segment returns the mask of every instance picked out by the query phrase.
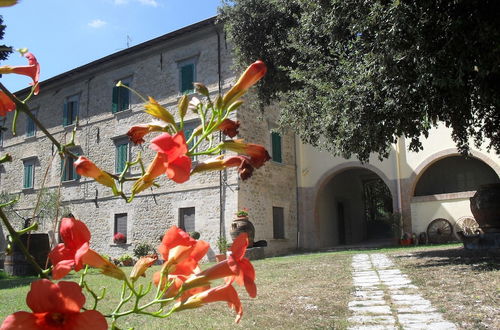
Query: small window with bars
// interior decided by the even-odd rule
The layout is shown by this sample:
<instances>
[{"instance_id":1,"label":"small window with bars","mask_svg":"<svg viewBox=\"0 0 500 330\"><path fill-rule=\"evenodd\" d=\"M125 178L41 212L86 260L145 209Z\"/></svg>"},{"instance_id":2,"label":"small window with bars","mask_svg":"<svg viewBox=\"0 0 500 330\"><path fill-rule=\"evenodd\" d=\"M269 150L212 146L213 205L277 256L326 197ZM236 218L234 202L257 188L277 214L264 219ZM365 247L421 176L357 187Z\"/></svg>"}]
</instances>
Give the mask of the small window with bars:
<instances>
[{"instance_id":1,"label":"small window with bars","mask_svg":"<svg viewBox=\"0 0 500 330\"><path fill-rule=\"evenodd\" d=\"M67 98L66 99L63 106L63 126L67 126L71 125L75 123L78 116L79 110L79 95L74 95Z\"/></svg>"},{"instance_id":2,"label":"small window with bars","mask_svg":"<svg viewBox=\"0 0 500 330\"><path fill-rule=\"evenodd\" d=\"M189 207L185 208L180 208L179 211L179 228L180 228L189 233L195 231L195 207Z\"/></svg>"},{"instance_id":3,"label":"small window with bars","mask_svg":"<svg viewBox=\"0 0 500 330\"><path fill-rule=\"evenodd\" d=\"M118 213L120 214L115 214L114 219L114 235L113 239L115 243L126 243L128 234L127 229L127 213Z\"/></svg>"},{"instance_id":4,"label":"small window with bars","mask_svg":"<svg viewBox=\"0 0 500 330\"><path fill-rule=\"evenodd\" d=\"M284 211L283 207L273 207L273 238L276 239L283 239L285 238L284 217Z\"/></svg>"},{"instance_id":5,"label":"small window with bars","mask_svg":"<svg viewBox=\"0 0 500 330\"><path fill-rule=\"evenodd\" d=\"M112 92L112 113L120 112L126 110L130 108L130 90L124 87L120 86L114 86ZM123 85L130 86L131 78L121 80ZM118 81L114 82L117 83Z\"/></svg>"}]
</instances>

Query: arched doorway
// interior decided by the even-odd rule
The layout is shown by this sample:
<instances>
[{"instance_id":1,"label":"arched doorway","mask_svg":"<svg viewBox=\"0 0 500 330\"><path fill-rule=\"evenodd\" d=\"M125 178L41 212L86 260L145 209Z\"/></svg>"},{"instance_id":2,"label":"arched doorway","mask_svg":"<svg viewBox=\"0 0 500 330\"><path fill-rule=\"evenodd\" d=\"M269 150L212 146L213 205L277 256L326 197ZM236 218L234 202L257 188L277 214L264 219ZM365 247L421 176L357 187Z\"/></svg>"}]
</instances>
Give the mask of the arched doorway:
<instances>
[{"instance_id":1,"label":"arched doorway","mask_svg":"<svg viewBox=\"0 0 500 330\"><path fill-rule=\"evenodd\" d=\"M480 185L499 182L499 178L495 171L488 165L479 159L472 157L466 157L459 155L453 155L436 161L426 168L416 183L414 192L414 196L425 196L452 193L471 191L475 191Z\"/></svg>"},{"instance_id":2,"label":"arched doorway","mask_svg":"<svg viewBox=\"0 0 500 330\"><path fill-rule=\"evenodd\" d=\"M393 212L393 197L389 188L382 178L373 171L363 167L355 167L342 170L327 179L318 193L317 202L318 229L319 246L324 247L358 243L369 240L386 239L393 237L393 233L390 220Z\"/></svg>"}]
</instances>

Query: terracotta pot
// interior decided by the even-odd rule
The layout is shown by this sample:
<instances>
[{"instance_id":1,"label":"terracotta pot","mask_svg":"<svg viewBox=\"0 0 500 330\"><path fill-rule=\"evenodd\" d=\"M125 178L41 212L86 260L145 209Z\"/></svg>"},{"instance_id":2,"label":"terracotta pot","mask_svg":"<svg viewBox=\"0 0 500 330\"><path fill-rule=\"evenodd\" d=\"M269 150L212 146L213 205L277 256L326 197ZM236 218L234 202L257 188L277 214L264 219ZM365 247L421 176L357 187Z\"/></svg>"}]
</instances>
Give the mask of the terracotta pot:
<instances>
[{"instance_id":1,"label":"terracotta pot","mask_svg":"<svg viewBox=\"0 0 500 330\"><path fill-rule=\"evenodd\" d=\"M500 183L496 183L494 184L481 185L473 197L470 198L470 207L476 221L483 232L488 233L496 233L500 232Z\"/></svg>"},{"instance_id":2,"label":"terracotta pot","mask_svg":"<svg viewBox=\"0 0 500 330\"><path fill-rule=\"evenodd\" d=\"M248 235L248 239L249 243L248 246L249 248L253 247L254 240L255 234L255 230L254 226L250 220L246 217L239 217L235 219L234 219L231 225L230 235L233 240L234 241L241 233L246 232Z\"/></svg>"},{"instance_id":3,"label":"terracotta pot","mask_svg":"<svg viewBox=\"0 0 500 330\"><path fill-rule=\"evenodd\" d=\"M220 261L226 260L227 257L226 254L217 254L216 253L215 258L217 262L222 262Z\"/></svg>"},{"instance_id":4,"label":"terracotta pot","mask_svg":"<svg viewBox=\"0 0 500 330\"><path fill-rule=\"evenodd\" d=\"M412 239L401 239L400 241L400 245L405 246L411 245L412 243Z\"/></svg>"}]
</instances>

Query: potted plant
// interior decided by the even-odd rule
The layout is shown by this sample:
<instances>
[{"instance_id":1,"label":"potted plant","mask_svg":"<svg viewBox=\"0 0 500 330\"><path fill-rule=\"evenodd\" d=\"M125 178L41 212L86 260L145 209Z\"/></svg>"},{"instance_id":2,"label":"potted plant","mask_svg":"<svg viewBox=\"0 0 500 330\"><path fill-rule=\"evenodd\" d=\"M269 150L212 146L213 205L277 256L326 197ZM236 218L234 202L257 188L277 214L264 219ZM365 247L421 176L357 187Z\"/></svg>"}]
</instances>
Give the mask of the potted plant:
<instances>
[{"instance_id":1,"label":"potted plant","mask_svg":"<svg viewBox=\"0 0 500 330\"><path fill-rule=\"evenodd\" d=\"M133 264L133 259L130 255L126 254L119 258L120 263L121 262L123 266L132 266Z\"/></svg>"},{"instance_id":2,"label":"potted plant","mask_svg":"<svg viewBox=\"0 0 500 330\"><path fill-rule=\"evenodd\" d=\"M156 254L155 251L154 247L150 244L145 242L142 242L135 246L133 250L133 253L136 258L138 258L153 254Z\"/></svg>"},{"instance_id":3,"label":"potted plant","mask_svg":"<svg viewBox=\"0 0 500 330\"><path fill-rule=\"evenodd\" d=\"M226 238L223 236L219 236L216 243L219 251L219 254L216 254L215 257L217 262L219 262L225 260L227 257L228 244Z\"/></svg>"},{"instance_id":4,"label":"potted plant","mask_svg":"<svg viewBox=\"0 0 500 330\"><path fill-rule=\"evenodd\" d=\"M248 208L244 208L239 210L235 213L236 217L231 224L230 234L233 241L242 233L245 232L248 234L248 248L254 247L253 246L255 235L255 228L251 221L249 220L248 215Z\"/></svg>"},{"instance_id":5,"label":"potted plant","mask_svg":"<svg viewBox=\"0 0 500 330\"><path fill-rule=\"evenodd\" d=\"M400 245L407 246L412 244L412 235L408 233L404 233L401 237L400 241Z\"/></svg>"},{"instance_id":6,"label":"potted plant","mask_svg":"<svg viewBox=\"0 0 500 330\"><path fill-rule=\"evenodd\" d=\"M113 240L115 244L125 244L126 242L126 236L122 233L118 232L114 235Z\"/></svg>"}]
</instances>

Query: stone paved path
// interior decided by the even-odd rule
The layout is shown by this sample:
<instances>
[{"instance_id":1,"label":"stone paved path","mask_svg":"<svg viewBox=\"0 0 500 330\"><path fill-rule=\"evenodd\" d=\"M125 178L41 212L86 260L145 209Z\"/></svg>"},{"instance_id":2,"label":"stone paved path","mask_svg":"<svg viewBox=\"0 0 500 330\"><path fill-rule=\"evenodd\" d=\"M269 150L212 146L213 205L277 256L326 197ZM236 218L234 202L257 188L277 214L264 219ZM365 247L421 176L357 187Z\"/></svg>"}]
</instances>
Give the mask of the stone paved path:
<instances>
[{"instance_id":1,"label":"stone paved path","mask_svg":"<svg viewBox=\"0 0 500 330\"><path fill-rule=\"evenodd\" d=\"M349 329L354 329L358 330L365 329L425 329L440 330L457 329L454 324L445 320L441 314L432 306L430 302L419 295L417 287L411 283L407 276L400 271L385 254L358 254L353 257L353 279L356 290L353 299L348 305L352 315L349 320L352 325Z\"/></svg>"}]
</instances>

